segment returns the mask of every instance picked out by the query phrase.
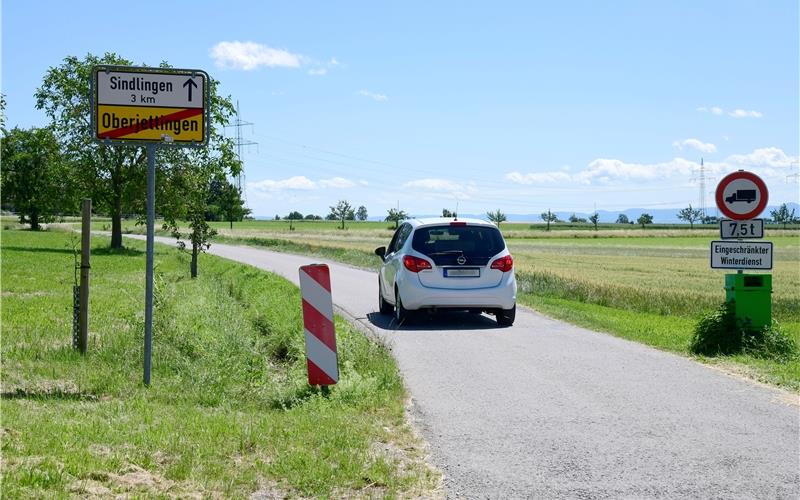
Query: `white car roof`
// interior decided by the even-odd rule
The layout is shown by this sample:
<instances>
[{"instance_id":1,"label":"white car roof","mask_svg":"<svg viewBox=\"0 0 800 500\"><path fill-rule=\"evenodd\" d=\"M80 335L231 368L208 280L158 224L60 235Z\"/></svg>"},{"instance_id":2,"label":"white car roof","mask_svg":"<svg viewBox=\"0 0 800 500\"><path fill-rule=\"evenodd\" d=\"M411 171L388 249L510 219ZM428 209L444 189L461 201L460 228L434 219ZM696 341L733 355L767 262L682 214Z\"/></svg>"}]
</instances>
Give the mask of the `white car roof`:
<instances>
[{"instance_id":1,"label":"white car roof","mask_svg":"<svg viewBox=\"0 0 800 500\"><path fill-rule=\"evenodd\" d=\"M446 225L455 222L463 222L472 225L476 225L496 227L493 223L484 220L472 218L456 218L434 217L433 218L409 219L403 222L409 222L414 227L433 225Z\"/></svg>"}]
</instances>

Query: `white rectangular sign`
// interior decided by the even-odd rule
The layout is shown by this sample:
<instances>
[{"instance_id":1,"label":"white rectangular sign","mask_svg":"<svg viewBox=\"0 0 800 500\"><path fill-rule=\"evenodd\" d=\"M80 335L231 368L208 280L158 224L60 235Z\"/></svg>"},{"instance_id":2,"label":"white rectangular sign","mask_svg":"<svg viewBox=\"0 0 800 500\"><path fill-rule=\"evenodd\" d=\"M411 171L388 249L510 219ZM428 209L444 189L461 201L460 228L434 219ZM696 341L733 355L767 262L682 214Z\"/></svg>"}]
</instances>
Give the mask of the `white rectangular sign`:
<instances>
[{"instance_id":1,"label":"white rectangular sign","mask_svg":"<svg viewBox=\"0 0 800 500\"><path fill-rule=\"evenodd\" d=\"M206 73L198 72L194 76L190 74L160 73L125 71L101 71L97 73L97 105L143 106L187 108L204 108Z\"/></svg>"},{"instance_id":2,"label":"white rectangular sign","mask_svg":"<svg viewBox=\"0 0 800 500\"><path fill-rule=\"evenodd\" d=\"M712 241L710 254L711 268L718 269L756 269L767 270L772 269L773 264L773 246L772 242L749 242L729 241Z\"/></svg>"},{"instance_id":3,"label":"white rectangular sign","mask_svg":"<svg viewBox=\"0 0 800 500\"><path fill-rule=\"evenodd\" d=\"M720 237L723 239L746 239L763 238L764 232L764 223L763 219L743 220L739 221L728 219L722 219L720 222Z\"/></svg>"}]
</instances>

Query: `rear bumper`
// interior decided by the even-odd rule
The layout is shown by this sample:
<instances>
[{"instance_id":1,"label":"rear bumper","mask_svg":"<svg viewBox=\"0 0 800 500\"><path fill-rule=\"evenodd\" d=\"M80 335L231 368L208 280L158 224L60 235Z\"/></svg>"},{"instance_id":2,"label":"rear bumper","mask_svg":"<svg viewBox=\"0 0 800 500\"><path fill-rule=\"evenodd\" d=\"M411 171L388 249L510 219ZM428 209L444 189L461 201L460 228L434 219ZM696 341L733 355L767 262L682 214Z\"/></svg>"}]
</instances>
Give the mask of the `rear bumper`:
<instances>
[{"instance_id":1,"label":"rear bumper","mask_svg":"<svg viewBox=\"0 0 800 500\"><path fill-rule=\"evenodd\" d=\"M496 308L509 309L515 306L517 287L513 271L505 274L499 284L494 287L475 289L453 289L431 288L422 285L416 276L396 282L404 307L409 310L415 310L429 308L473 308L492 309Z\"/></svg>"}]
</instances>

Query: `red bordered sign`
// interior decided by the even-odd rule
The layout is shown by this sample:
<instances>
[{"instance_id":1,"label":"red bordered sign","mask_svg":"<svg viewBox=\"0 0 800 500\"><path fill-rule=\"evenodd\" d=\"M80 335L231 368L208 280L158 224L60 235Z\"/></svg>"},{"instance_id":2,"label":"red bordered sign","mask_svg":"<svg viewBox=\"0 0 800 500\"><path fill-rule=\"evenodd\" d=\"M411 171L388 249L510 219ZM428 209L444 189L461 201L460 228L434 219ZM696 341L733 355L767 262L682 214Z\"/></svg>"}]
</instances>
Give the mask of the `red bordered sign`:
<instances>
[{"instance_id":1,"label":"red bordered sign","mask_svg":"<svg viewBox=\"0 0 800 500\"><path fill-rule=\"evenodd\" d=\"M734 220L747 220L756 218L766 208L768 200L768 191L766 185L762 179L753 173L745 171L736 171L723 178L719 183L716 190L716 202L719 209L724 215Z\"/></svg>"}]
</instances>

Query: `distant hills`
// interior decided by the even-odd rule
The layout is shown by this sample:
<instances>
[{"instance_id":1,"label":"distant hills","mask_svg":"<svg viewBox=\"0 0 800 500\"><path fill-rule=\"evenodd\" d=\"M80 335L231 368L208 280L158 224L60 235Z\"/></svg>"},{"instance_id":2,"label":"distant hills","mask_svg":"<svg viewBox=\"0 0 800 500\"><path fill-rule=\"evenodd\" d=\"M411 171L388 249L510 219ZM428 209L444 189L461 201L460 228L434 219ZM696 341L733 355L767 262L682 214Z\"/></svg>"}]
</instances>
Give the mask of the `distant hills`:
<instances>
[{"instance_id":1,"label":"distant hills","mask_svg":"<svg viewBox=\"0 0 800 500\"><path fill-rule=\"evenodd\" d=\"M685 223L676 217L680 209L676 208L659 209L637 208L631 208L620 211L612 211L598 210L600 223L614 223L620 214L625 214L630 220L635 222L642 213L647 213L653 216L653 223ZM507 221L512 222L542 222L540 214L516 214L506 213ZM567 221L573 213L578 217L588 219L592 212L572 212L556 211L555 213L560 220ZM796 215L800 216L800 204L791 202L786 204L790 211L794 208ZM762 218L770 218L770 210L776 210L779 206L769 205L762 215ZM459 214L463 217L485 219L485 213L480 214ZM718 216L716 207L708 207L706 213L710 216ZM441 214L418 215L417 218L436 217ZM369 220L380 220L376 217Z\"/></svg>"},{"instance_id":2,"label":"distant hills","mask_svg":"<svg viewBox=\"0 0 800 500\"><path fill-rule=\"evenodd\" d=\"M677 218L678 208L655 209L639 208L631 208L620 211L597 210L600 216L599 223L614 223L620 214L625 214L629 220L635 222L642 213L647 213L653 216L653 222L666 224L685 223ZM518 214L506 213L507 221L512 222L542 222L540 214ZM574 212L556 211L555 213L560 220L567 221L573 213L580 218L588 219L592 212ZM800 216L800 204L789 201L787 205L790 211L794 208L796 216ZM770 218L770 211L778 209L779 205L769 205L762 215L762 218ZM486 219L485 213L473 214L463 213L460 217ZM412 214L414 218L440 217L440 214ZM709 207L706 211L708 216L719 216L716 207ZM373 221L383 221L386 213L382 215L372 216L367 219ZM255 218L261 220L271 220L275 216L256 216Z\"/></svg>"}]
</instances>

